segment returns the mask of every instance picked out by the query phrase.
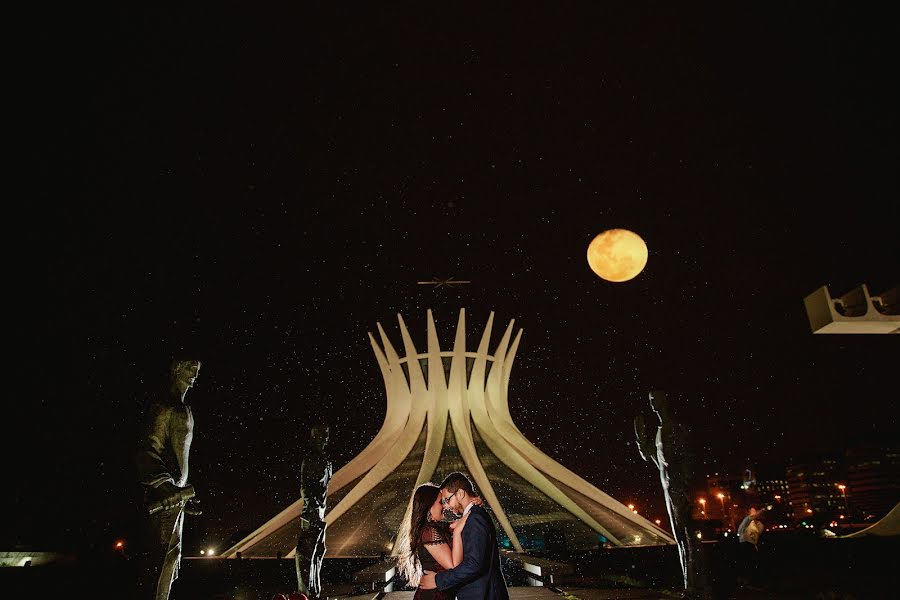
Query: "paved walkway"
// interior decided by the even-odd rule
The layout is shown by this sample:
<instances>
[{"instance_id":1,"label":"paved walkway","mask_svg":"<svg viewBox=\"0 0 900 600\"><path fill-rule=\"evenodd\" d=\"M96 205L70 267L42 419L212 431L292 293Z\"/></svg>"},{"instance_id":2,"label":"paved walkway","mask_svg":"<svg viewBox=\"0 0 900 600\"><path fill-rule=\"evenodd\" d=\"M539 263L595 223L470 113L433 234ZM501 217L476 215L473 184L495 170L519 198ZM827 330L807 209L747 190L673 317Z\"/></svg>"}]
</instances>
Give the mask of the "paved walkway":
<instances>
[{"instance_id":1,"label":"paved walkway","mask_svg":"<svg viewBox=\"0 0 900 600\"><path fill-rule=\"evenodd\" d=\"M673 594L653 590L641 589L565 588L562 595L548 588L539 587L515 586L509 588L510 600L672 600L678 597ZM800 600L801 596L788 595L766 592L759 592L747 590L740 590L728 598L735 600ZM412 600L414 591L400 591L385 594L382 600Z\"/></svg>"},{"instance_id":2,"label":"paved walkway","mask_svg":"<svg viewBox=\"0 0 900 600\"><path fill-rule=\"evenodd\" d=\"M679 596L671 592L667 593L645 589L609 589L587 588L568 588L564 590L568 595L576 597L581 600L673 600ZM733 600L809 600L809 596L805 597L747 590L738 590L734 594L726 597ZM514 598L511 593L511 600Z\"/></svg>"},{"instance_id":3,"label":"paved walkway","mask_svg":"<svg viewBox=\"0 0 900 600\"><path fill-rule=\"evenodd\" d=\"M510 600L562 600L563 596L547 588L541 587L517 587L509 587ZM398 592L390 592L385 594L383 600L411 600L414 593L413 591L400 591Z\"/></svg>"},{"instance_id":4,"label":"paved walkway","mask_svg":"<svg viewBox=\"0 0 900 600\"><path fill-rule=\"evenodd\" d=\"M509 587L510 600L562 600L563 596L547 588L541 587ZM413 591L400 591L398 592L389 592L384 595L383 600L411 600L414 593Z\"/></svg>"},{"instance_id":5,"label":"paved walkway","mask_svg":"<svg viewBox=\"0 0 900 600\"><path fill-rule=\"evenodd\" d=\"M630 589L619 590L609 589L576 588L564 591L571 596L575 596L581 600L611 600L615 599L632 600L673 600L671 596L666 596L650 590ZM555 592L545 587L516 586L509 588L510 600L565 600L567 596ZM412 600L414 591L401 591L386 593L383 600Z\"/></svg>"}]
</instances>

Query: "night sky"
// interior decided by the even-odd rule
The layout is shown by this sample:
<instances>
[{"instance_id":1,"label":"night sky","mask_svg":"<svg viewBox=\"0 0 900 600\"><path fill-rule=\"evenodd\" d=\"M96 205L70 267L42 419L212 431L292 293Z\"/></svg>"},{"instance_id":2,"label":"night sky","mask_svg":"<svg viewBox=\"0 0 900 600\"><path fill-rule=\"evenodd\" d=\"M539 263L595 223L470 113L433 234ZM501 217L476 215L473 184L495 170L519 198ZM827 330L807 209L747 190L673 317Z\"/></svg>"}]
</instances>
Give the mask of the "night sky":
<instances>
[{"instance_id":1,"label":"night sky","mask_svg":"<svg viewBox=\"0 0 900 600\"><path fill-rule=\"evenodd\" d=\"M4 538L45 546L86 543L102 547L130 529L129 463L141 404L154 392L173 352L191 351L204 362L196 387L187 395L197 418L190 474L206 513L188 523L188 554L256 528L298 497L301 450L316 417L330 426L333 462L338 468L364 448L383 423L385 389L366 335L380 322L399 348L398 312L424 349L427 308L433 309L443 348L449 348L460 308L467 310L469 345L476 345L491 310L495 313L494 346L511 318L525 331L509 385L515 423L537 447L616 498L662 517L662 497L655 468L641 460L632 441L632 417L652 389L667 390L677 417L693 429L702 466L700 474L783 467L792 460L841 452L849 443L896 441L898 337L812 335L802 299L824 284L837 296L864 282L875 295L898 284L896 20L839 2L808 6L675 7L651 2L630 8L572 3L541 8L430 10L417 5L319 7L291 13L199 7L66 8L32 23L20 124L27 125L25 191L10 207L7 238L16 246L8 276L14 355L5 462L10 469ZM649 246L649 263L636 280L615 284L599 279L586 265L586 246L597 233L617 226L638 232ZM471 280L471 285L436 288L415 283L433 277Z\"/></svg>"}]
</instances>

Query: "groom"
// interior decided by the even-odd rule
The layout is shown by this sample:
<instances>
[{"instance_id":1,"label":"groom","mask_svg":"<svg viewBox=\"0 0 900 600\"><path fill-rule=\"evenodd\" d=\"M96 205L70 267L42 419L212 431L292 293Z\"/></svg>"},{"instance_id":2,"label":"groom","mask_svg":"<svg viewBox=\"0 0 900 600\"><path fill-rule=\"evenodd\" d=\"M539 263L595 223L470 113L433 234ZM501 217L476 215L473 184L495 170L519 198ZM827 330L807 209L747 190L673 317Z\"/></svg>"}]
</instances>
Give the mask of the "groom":
<instances>
[{"instance_id":1,"label":"groom","mask_svg":"<svg viewBox=\"0 0 900 600\"><path fill-rule=\"evenodd\" d=\"M441 503L458 516L469 516L462 532L463 560L457 567L439 572L425 571L418 587L425 589L437 588L443 591L455 588L457 600L509 600L507 586L501 570L496 531L492 520L484 508L473 501L475 494L473 484L465 474L456 471L445 478L440 487Z\"/></svg>"}]
</instances>

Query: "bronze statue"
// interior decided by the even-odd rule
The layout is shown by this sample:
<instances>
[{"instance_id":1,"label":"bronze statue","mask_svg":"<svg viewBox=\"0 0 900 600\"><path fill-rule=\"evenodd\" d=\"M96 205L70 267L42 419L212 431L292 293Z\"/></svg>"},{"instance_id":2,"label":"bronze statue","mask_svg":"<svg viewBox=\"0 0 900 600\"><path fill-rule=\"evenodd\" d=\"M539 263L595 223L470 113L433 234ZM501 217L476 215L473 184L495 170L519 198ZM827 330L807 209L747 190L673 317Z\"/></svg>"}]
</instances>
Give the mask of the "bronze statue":
<instances>
[{"instance_id":1,"label":"bronze statue","mask_svg":"<svg viewBox=\"0 0 900 600\"><path fill-rule=\"evenodd\" d=\"M710 594L707 569L701 543L691 525L691 507L692 503L691 484L693 479L694 457L688 432L682 425L671 418L665 392L652 390L649 395L651 409L659 422L652 437L647 430L643 415L639 414L634 421L634 425L639 453L644 460L653 463L658 468L673 535L676 541L685 591L690 598L707 598Z\"/></svg>"},{"instance_id":2,"label":"bronze statue","mask_svg":"<svg viewBox=\"0 0 900 600\"><path fill-rule=\"evenodd\" d=\"M170 364L168 392L152 400L144 425L135 460L139 484L142 488L143 504L145 512L139 583L141 599L168 600L173 582L178 576L182 551L182 534L185 514L200 514L196 507L193 487L188 484L190 446L193 435L194 418L190 407L185 401L187 391L194 385L201 365L200 361L192 359L176 359Z\"/></svg>"},{"instance_id":3,"label":"bronze statue","mask_svg":"<svg viewBox=\"0 0 900 600\"><path fill-rule=\"evenodd\" d=\"M332 474L332 464L327 459L325 453L329 430L323 426L316 426L312 428L301 467L301 496L304 501L301 516L301 529L299 533L295 557L295 564L298 582L298 590L310 598L322 598L321 572L326 547L325 543L326 525L324 519L326 507L327 488Z\"/></svg>"}]
</instances>

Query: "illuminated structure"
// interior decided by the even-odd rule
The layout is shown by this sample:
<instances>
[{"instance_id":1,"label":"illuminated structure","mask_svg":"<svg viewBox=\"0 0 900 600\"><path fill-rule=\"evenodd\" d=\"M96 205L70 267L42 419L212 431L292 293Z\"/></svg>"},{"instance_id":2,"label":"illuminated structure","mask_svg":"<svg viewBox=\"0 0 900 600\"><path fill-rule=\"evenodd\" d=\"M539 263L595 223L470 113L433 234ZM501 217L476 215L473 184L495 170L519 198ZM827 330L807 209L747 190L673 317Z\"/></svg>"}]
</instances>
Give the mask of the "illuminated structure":
<instances>
[{"instance_id":1,"label":"illuminated structure","mask_svg":"<svg viewBox=\"0 0 900 600\"><path fill-rule=\"evenodd\" d=\"M328 491L326 557L380 556L393 551L393 540L409 508L407 503L415 487L422 482L437 481L455 470L469 474L495 519L502 548L518 551L564 546L571 550L597 547L605 541L618 546L674 544L674 540L666 532L553 460L526 439L511 419L507 393L511 369L522 334L521 328L512 340L514 320L509 323L493 354L488 354L494 317L492 312L476 351L466 350L465 311L461 309L452 350L441 350L431 310L427 312L427 351L417 350L402 318L398 315L405 356L400 357L379 323L380 346L370 332L369 336L386 387L387 407L382 428L364 450L332 476ZM300 499L224 553L225 557L292 556L302 503Z\"/></svg>"},{"instance_id":2,"label":"illuminated structure","mask_svg":"<svg viewBox=\"0 0 900 600\"><path fill-rule=\"evenodd\" d=\"M826 285L809 294L804 300L805 307L812 331L817 334L867 334L900 333L900 288L895 287L878 296L871 296L866 285L863 284L838 298L833 299Z\"/></svg>"}]
</instances>

